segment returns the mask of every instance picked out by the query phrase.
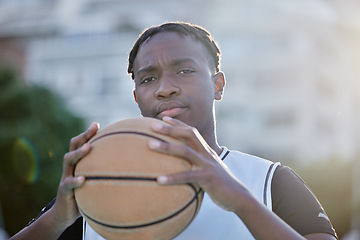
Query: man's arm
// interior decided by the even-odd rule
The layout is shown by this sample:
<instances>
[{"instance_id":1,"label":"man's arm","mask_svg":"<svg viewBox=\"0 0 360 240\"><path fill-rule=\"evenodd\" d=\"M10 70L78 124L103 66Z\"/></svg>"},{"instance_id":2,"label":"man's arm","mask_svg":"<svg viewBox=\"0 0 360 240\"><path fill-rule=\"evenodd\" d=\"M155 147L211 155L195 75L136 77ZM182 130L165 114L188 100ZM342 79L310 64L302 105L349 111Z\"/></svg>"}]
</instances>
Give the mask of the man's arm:
<instances>
[{"instance_id":1,"label":"man's arm","mask_svg":"<svg viewBox=\"0 0 360 240\"><path fill-rule=\"evenodd\" d=\"M303 239L334 240L336 238L329 234L317 233L306 236L302 236L274 213L267 208L254 197L250 192L230 171L213 150L209 147L196 130L177 120L166 117L163 120L172 126L153 126L153 130L159 133L181 140L187 144L182 145L150 141L148 146L155 151L183 158L192 164L192 170L167 176L159 176L157 181L161 184L180 184L192 182L197 184L204 189L215 203L224 209L235 213L244 223L253 235L255 239L262 239L267 240L276 239L280 240Z\"/></svg>"},{"instance_id":2,"label":"man's arm","mask_svg":"<svg viewBox=\"0 0 360 240\"><path fill-rule=\"evenodd\" d=\"M309 240L336 240L337 238L330 234L326 233L314 233L306 235L304 237Z\"/></svg>"},{"instance_id":3,"label":"man's arm","mask_svg":"<svg viewBox=\"0 0 360 240\"><path fill-rule=\"evenodd\" d=\"M10 240L17 239L15 240L22 239L33 239L35 235L37 239L58 239L59 237L64 231L67 227L61 227L56 221L56 216L54 216L54 210L55 209L51 208L39 217L38 219L28 226L24 228L10 239Z\"/></svg>"},{"instance_id":4,"label":"man's arm","mask_svg":"<svg viewBox=\"0 0 360 240\"><path fill-rule=\"evenodd\" d=\"M333 227L325 211L316 197L306 184L293 170L288 167L282 166L278 166L275 171L271 184L272 200L272 211L302 235L305 236L314 233L326 233L332 235L337 238L336 232Z\"/></svg>"},{"instance_id":5,"label":"man's arm","mask_svg":"<svg viewBox=\"0 0 360 240\"><path fill-rule=\"evenodd\" d=\"M251 196L245 197L246 194L240 193L242 200L246 202L238 209L234 211L245 224L253 235L255 239L300 239L323 240L336 240L335 237L327 233L316 233L302 236L292 228L279 217L274 213L267 208L261 203Z\"/></svg>"}]
</instances>

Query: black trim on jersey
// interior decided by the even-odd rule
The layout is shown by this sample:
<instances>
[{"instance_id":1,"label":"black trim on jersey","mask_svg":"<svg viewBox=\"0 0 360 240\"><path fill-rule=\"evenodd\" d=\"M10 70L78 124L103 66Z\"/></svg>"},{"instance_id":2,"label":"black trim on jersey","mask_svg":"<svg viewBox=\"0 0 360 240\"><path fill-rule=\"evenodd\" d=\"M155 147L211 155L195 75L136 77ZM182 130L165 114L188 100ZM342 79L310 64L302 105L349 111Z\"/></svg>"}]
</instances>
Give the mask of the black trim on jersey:
<instances>
[{"instance_id":1,"label":"black trim on jersey","mask_svg":"<svg viewBox=\"0 0 360 240\"><path fill-rule=\"evenodd\" d=\"M270 175L271 172L274 166L274 163L272 163L268 170L265 180L263 195L263 201L266 206L267 206L267 192L268 182Z\"/></svg>"},{"instance_id":2,"label":"black trim on jersey","mask_svg":"<svg viewBox=\"0 0 360 240\"><path fill-rule=\"evenodd\" d=\"M224 160L230 152L228 149L227 151L223 157L222 156L221 160Z\"/></svg>"},{"instance_id":3,"label":"black trim on jersey","mask_svg":"<svg viewBox=\"0 0 360 240\"><path fill-rule=\"evenodd\" d=\"M86 239L85 235L86 233L86 223L87 222L83 221L83 238ZM82 217L81 216L81 218L82 218Z\"/></svg>"}]
</instances>

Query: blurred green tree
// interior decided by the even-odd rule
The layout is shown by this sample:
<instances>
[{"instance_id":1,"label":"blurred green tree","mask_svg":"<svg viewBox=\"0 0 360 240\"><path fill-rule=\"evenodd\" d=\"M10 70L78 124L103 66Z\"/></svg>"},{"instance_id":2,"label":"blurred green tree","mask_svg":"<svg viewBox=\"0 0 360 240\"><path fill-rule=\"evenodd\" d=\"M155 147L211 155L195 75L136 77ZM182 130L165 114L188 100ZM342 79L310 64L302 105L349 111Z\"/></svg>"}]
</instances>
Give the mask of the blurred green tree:
<instances>
[{"instance_id":1,"label":"blurred green tree","mask_svg":"<svg viewBox=\"0 0 360 240\"><path fill-rule=\"evenodd\" d=\"M69 140L84 130L84 121L67 110L60 97L43 87L27 85L16 76L15 72L9 69L0 68L0 183L0 200L6 230L11 236L22 228L50 201L55 197L62 171L62 161L64 153L68 151Z\"/></svg>"}]
</instances>

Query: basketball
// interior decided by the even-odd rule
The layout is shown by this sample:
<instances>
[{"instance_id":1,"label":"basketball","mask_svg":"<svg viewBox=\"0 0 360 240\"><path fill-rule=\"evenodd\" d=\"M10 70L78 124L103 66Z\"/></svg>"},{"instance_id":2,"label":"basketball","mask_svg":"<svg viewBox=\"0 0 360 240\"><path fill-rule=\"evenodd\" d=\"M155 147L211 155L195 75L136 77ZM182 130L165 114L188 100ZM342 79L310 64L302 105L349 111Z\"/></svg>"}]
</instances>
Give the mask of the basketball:
<instances>
[{"instance_id":1,"label":"basketball","mask_svg":"<svg viewBox=\"0 0 360 240\"><path fill-rule=\"evenodd\" d=\"M157 121L166 124L159 120L151 118L131 118L114 123L98 131L96 135L89 141L91 148L90 153L80 160L75 169L75 176L85 176L85 182L83 186L75 190L75 197L79 211L86 221L98 234L107 239L172 239L185 230L195 217L200 207L204 192L197 185L192 183L166 186L157 183L156 177L189 170L191 166L189 162L179 158L156 152L148 148L149 140L154 139L163 142L174 142L182 144L181 142L154 132L150 128L151 124Z\"/></svg>"}]
</instances>

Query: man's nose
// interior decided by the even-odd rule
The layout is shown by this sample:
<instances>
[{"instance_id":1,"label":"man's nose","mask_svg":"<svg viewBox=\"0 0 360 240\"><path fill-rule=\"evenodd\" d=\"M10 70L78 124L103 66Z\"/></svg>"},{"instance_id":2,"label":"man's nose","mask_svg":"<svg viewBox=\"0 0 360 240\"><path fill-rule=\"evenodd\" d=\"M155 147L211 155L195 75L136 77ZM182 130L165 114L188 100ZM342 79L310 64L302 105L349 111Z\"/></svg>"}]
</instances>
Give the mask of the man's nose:
<instances>
[{"instance_id":1,"label":"man's nose","mask_svg":"<svg viewBox=\"0 0 360 240\"><path fill-rule=\"evenodd\" d=\"M173 76L165 75L160 79L158 87L155 93L157 98L159 99L171 97L178 95L180 93L180 89L176 82L175 78Z\"/></svg>"}]
</instances>

